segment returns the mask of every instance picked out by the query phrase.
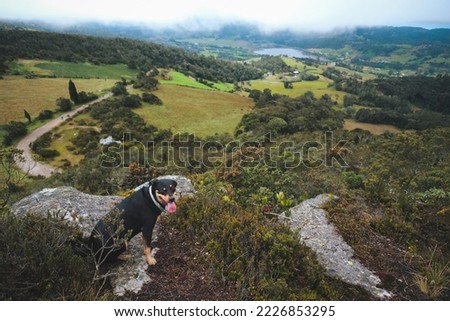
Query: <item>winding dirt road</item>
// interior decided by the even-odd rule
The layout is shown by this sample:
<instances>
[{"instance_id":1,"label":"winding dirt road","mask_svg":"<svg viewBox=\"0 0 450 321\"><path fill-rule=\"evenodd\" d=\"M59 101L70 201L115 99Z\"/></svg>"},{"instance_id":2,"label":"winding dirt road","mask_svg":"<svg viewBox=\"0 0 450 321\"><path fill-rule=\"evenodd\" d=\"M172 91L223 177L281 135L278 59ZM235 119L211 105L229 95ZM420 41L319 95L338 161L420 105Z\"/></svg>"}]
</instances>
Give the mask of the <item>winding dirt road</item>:
<instances>
[{"instance_id":1,"label":"winding dirt road","mask_svg":"<svg viewBox=\"0 0 450 321\"><path fill-rule=\"evenodd\" d=\"M110 97L114 94L108 93L95 100L81 106L76 109L69 112L60 117L54 119L45 124L41 127L28 134L17 143L17 148L23 151L23 160L16 159L17 166L23 171L32 176L41 176L48 177L55 173L61 172L61 169L42 163L35 161L30 148L30 143L34 142L38 138L61 124L68 119L91 105L101 101Z\"/></svg>"}]
</instances>

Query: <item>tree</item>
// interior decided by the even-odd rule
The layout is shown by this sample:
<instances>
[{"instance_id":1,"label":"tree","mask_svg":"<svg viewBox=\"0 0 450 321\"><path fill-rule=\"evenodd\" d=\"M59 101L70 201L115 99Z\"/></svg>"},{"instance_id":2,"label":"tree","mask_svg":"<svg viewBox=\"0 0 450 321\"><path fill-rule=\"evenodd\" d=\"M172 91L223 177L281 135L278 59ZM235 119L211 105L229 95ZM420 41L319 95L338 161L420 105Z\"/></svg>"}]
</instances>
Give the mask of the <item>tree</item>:
<instances>
[{"instance_id":1,"label":"tree","mask_svg":"<svg viewBox=\"0 0 450 321\"><path fill-rule=\"evenodd\" d=\"M42 120L51 119L53 116L53 111L49 110L42 110L37 117L37 119Z\"/></svg>"},{"instance_id":2,"label":"tree","mask_svg":"<svg viewBox=\"0 0 450 321\"><path fill-rule=\"evenodd\" d=\"M5 146L8 146L12 144L13 140L19 137L23 136L27 134L27 128L25 124L21 122L13 121L12 121L5 125L4 126L5 130L7 134L5 135L4 140L3 142Z\"/></svg>"},{"instance_id":3,"label":"tree","mask_svg":"<svg viewBox=\"0 0 450 321\"><path fill-rule=\"evenodd\" d=\"M122 102L125 107L133 108L140 107L142 104L141 99L138 95L132 94L134 95L129 95L124 97L122 101Z\"/></svg>"},{"instance_id":4,"label":"tree","mask_svg":"<svg viewBox=\"0 0 450 321\"><path fill-rule=\"evenodd\" d=\"M25 109L24 111L24 115L28 120L29 123L31 123L31 116Z\"/></svg>"},{"instance_id":5,"label":"tree","mask_svg":"<svg viewBox=\"0 0 450 321\"><path fill-rule=\"evenodd\" d=\"M98 95L95 94L90 92L88 93L84 92L86 91L82 91L78 93L78 97L79 103L86 103L90 101L92 101L98 98Z\"/></svg>"},{"instance_id":6,"label":"tree","mask_svg":"<svg viewBox=\"0 0 450 321\"><path fill-rule=\"evenodd\" d=\"M262 94L262 92L261 91L256 89L252 89L249 94L249 98L252 98L255 103L259 100Z\"/></svg>"},{"instance_id":7,"label":"tree","mask_svg":"<svg viewBox=\"0 0 450 321\"><path fill-rule=\"evenodd\" d=\"M163 103L161 99L155 95L151 93L143 93L142 96L142 100L145 102L156 105L162 105Z\"/></svg>"},{"instance_id":8,"label":"tree","mask_svg":"<svg viewBox=\"0 0 450 321\"><path fill-rule=\"evenodd\" d=\"M66 98L61 97L56 100L56 105L58 106L59 110L64 112L69 111L72 109L72 104L70 100Z\"/></svg>"},{"instance_id":9,"label":"tree","mask_svg":"<svg viewBox=\"0 0 450 321\"><path fill-rule=\"evenodd\" d=\"M70 99L76 104L80 103L79 102L79 98L77 90L75 85L72 80L69 80L69 89Z\"/></svg>"},{"instance_id":10,"label":"tree","mask_svg":"<svg viewBox=\"0 0 450 321\"><path fill-rule=\"evenodd\" d=\"M123 83L119 82L112 88L113 95L116 96L122 95L126 95L128 94L126 86Z\"/></svg>"},{"instance_id":11,"label":"tree","mask_svg":"<svg viewBox=\"0 0 450 321\"><path fill-rule=\"evenodd\" d=\"M293 85L292 82L288 81L284 81L283 84L284 84L284 88L287 89L293 89Z\"/></svg>"},{"instance_id":12,"label":"tree","mask_svg":"<svg viewBox=\"0 0 450 321\"><path fill-rule=\"evenodd\" d=\"M281 131L285 128L286 128L288 124L287 123L284 119L277 117L273 117L275 118L270 119L268 123L267 124L267 128L272 132L276 132L274 133Z\"/></svg>"},{"instance_id":13,"label":"tree","mask_svg":"<svg viewBox=\"0 0 450 321\"><path fill-rule=\"evenodd\" d=\"M345 95L343 101L344 108L345 107L350 107L354 105L356 101L354 97L353 96Z\"/></svg>"}]
</instances>

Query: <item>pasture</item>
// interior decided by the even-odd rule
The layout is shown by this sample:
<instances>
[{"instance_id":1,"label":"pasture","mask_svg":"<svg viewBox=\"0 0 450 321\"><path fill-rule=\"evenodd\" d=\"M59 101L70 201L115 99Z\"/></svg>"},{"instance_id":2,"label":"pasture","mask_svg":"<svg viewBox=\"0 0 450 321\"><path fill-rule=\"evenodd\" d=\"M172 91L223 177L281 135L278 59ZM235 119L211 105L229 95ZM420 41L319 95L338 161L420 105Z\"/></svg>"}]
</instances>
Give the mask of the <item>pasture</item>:
<instances>
[{"instance_id":1,"label":"pasture","mask_svg":"<svg viewBox=\"0 0 450 321\"><path fill-rule=\"evenodd\" d=\"M18 74L26 74L31 73L37 76L42 77L76 78L88 78L111 79L120 80L121 78L130 79L134 78L137 72L138 71L129 69L125 64L103 65L96 65L89 63L77 63L57 61L33 60L20 59L9 67Z\"/></svg>"},{"instance_id":2,"label":"pasture","mask_svg":"<svg viewBox=\"0 0 450 321\"><path fill-rule=\"evenodd\" d=\"M282 57L283 61L288 65L302 72L305 72L312 75L319 76L319 79L314 81L299 81L298 76L282 74L277 74L268 76L263 79L253 80L249 81L250 85L248 88L251 89L263 90L267 88L271 90L274 93L296 97L303 95L306 91L311 91L317 99L326 93L340 104L343 103L344 92L337 91L331 86L333 81L321 75L328 65L321 64L317 67L304 64L302 61L289 57ZM291 89L284 88L283 80L292 81L293 88Z\"/></svg>"},{"instance_id":3,"label":"pasture","mask_svg":"<svg viewBox=\"0 0 450 321\"><path fill-rule=\"evenodd\" d=\"M159 82L162 84L174 85L190 87L199 89L210 90L215 90L215 89L223 91L228 91L233 90L234 87L233 84L223 83L214 83L214 89L204 84L197 81L191 77L189 77L182 73L172 70L167 73L169 79L159 79Z\"/></svg>"},{"instance_id":4,"label":"pasture","mask_svg":"<svg viewBox=\"0 0 450 321\"><path fill-rule=\"evenodd\" d=\"M380 135L386 132L395 133L401 132L399 131L401 130L392 125L380 124L365 123L359 122L355 120L350 119L346 119L344 123L344 129L348 130L349 131L359 128L360 129L366 130L370 132L375 135Z\"/></svg>"},{"instance_id":5,"label":"pasture","mask_svg":"<svg viewBox=\"0 0 450 321\"><path fill-rule=\"evenodd\" d=\"M67 160L71 165L76 165L84 158L84 154L76 153L69 151L68 147L73 146L71 139L78 135L79 129L71 122L70 124L66 124L58 128L53 131L57 136L57 138L53 140L49 148L58 151L60 155L51 160L43 161L43 162L55 167L62 167Z\"/></svg>"},{"instance_id":6,"label":"pasture","mask_svg":"<svg viewBox=\"0 0 450 321\"><path fill-rule=\"evenodd\" d=\"M242 116L250 111L254 104L250 98L237 94L218 91L205 90L164 84L159 86L158 90L154 92L163 102L162 106L145 104L140 108L133 110L139 115L148 123L152 124L161 129L171 129L173 133L183 132L194 133L198 136L203 137L217 133L233 133Z\"/></svg>"},{"instance_id":7,"label":"pasture","mask_svg":"<svg viewBox=\"0 0 450 321\"><path fill-rule=\"evenodd\" d=\"M43 78L27 79L22 76L6 76L0 82L0 125L13 120L22 121L26 121L23 109L27 110L33 118L37 116L39 112L45 109L55 110L56 106L56 100L60 97L69 98L68 83L68 79L64 78ZM92 92L99 95L108 90L113 86L117 79L75 79L74 82L78 91Z\"/></svg>"},{"instance_id":8,"label":"pasture","mask_svg":"<svg viewBox=\"0 0 450 321\"><path fill-rule=\"evenodd\" d=\"M269 76L264 79L260 80L254 80L250 81L251 84L250 89L257 89L262 91L267 88L271 90L273 94L276 93L293 97L297 97L302 95L306 92L309 91L313 92L316 98L320 98L322 95L327 94L334 100L337 100L341 105L343 102L344 92L337 91L333 88L329 87L330 82L326 77L320 76L319 80L313 81L309 81L293 82L293 89L288 89L284 88L283 82L278 79L278 76Z\"/></svg>"},{"instance_id":9,"label":"pasture","mask_svg":"<svg viewBox=\"0 0 450 321\"><path fill-rule=\"evenodd\" d=\"M213 90L212 88L195 80L195 79L191 78L180 72L174 71L172 70L167 73L169 79L161 79L158 81L162 84L165 84L183 86L201 89L208 90Z\"/></svg>"}]
</instances>

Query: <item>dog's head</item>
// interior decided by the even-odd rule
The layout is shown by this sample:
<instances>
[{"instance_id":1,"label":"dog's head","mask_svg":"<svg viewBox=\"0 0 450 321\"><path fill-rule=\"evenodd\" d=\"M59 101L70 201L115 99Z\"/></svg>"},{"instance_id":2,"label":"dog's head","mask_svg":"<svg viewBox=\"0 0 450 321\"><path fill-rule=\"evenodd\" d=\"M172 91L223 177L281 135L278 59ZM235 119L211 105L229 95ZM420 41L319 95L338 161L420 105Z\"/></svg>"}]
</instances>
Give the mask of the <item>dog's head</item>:
<instances>
[{"instance_id":1,"label":"dog's head","mask_svg":"<svg viewBox=\"0 0 450 321\"><path fill-rule=\"evenodd\" d=\"M176 211L175 197L177 182L171 179L155 179L150 182L155 193L156 199L170 214Z\"/></svg>"}]
</instances>

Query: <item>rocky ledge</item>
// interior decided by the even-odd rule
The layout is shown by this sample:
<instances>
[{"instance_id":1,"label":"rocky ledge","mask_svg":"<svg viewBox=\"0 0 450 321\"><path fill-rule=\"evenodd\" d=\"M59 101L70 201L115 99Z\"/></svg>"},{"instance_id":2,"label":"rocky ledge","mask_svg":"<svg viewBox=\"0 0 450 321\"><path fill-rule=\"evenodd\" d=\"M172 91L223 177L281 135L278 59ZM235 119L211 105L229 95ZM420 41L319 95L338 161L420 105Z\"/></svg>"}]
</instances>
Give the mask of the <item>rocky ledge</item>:
<instances>
[{"instance_id":1,"label":"rocky ledge","mask_svg":"<svg viewBox=\"0 0 450 321\"><path fill-rule=\"evenodd\" d=\"M74 224L79 226L84 236L88 237L98 220L107 213L118 203L124 198L117 196L99 196L83 193L72 187L64 186L56 188L47 188L28 196L16 203L11 207L11 211L17 215L24 215L30 212L47 217L47 215L56 215L70 224ZM111 277L111 281L115 295L121 296L127 291L138 292L146 282L151 281L146 271L148 266L143 255L142 238L136 236L128 244L128 248L127 252L129 259L120 264L115 264L108 273ZM168 178L176 180L178 184L177 189L178 194L185 196L193 194L194 190L193 186L190 180L182 176L163 176L162 178ZM157 225L153 236L157 238ZM137 190L146 184L144 184L135 189Z\"/></svg>"},{"instance_id":2,"label":"rocky ledge","mask_svg":"<svg viewBox=\"0 0 450 321\"><path fill-rule=\"evenodd\" d=\"M323 204L336 197L332 195L323 194L311 199L307 200L289 210L290 216L285 213L280 215L291 228L298 233L302 242L316 252L319 262L325 269L327 274L350 284L361 286L368 291L375 297L381 299L387 299L392 296L389 292L379 287L381 283L380 279L358 261L353 250L343 239L334 226L328 221L326 211L322 209ZM96 196L83 193L72 187L57 187L44 189L23 199L12 206L12 212L18 215L23 215L29 212L42 215L55 214L64 219L70 224L77 224L86 236L89 236L97 221L112 209L122 198L117 196ZM152 281L146 272L147 266L142 250L142 241L140 237L134 237L128 245L129 260L119 264L115 264L108 273L111 277L111 281L116 295L122 295L129 291L137 293L145 283ZM195 191L190 180L182 176L165 176L159 178L170 178L176 180L178 184L177 189L178 195L185 196L192 195ZM153 237L158 238L158 224ZM144 184L135 189L141 188Z\"/></svg>"},{"instance_id":3,"label":"rocky ledge","mask_svg":"<svg viewBox=\"0 0 450 321\"><path fill-rule=\"evenodd\" d=\"M319 263L325 268L326 272L329 276L335 277L347 283L363 287L375 297L381 299L387 299L391 297L391 293L379 287L381 284L379 277L365 267L355 256L355 252L343 239L333 224L328 220L326 211L322 208L325 203L338 197L328 194L321 194L314 198L307 200L296 206L290 209L290 215L283 214L286 221L290 224L292 229L296 230L299 234L301 241L316 253Z\"/></svg>"}]
</instances>

